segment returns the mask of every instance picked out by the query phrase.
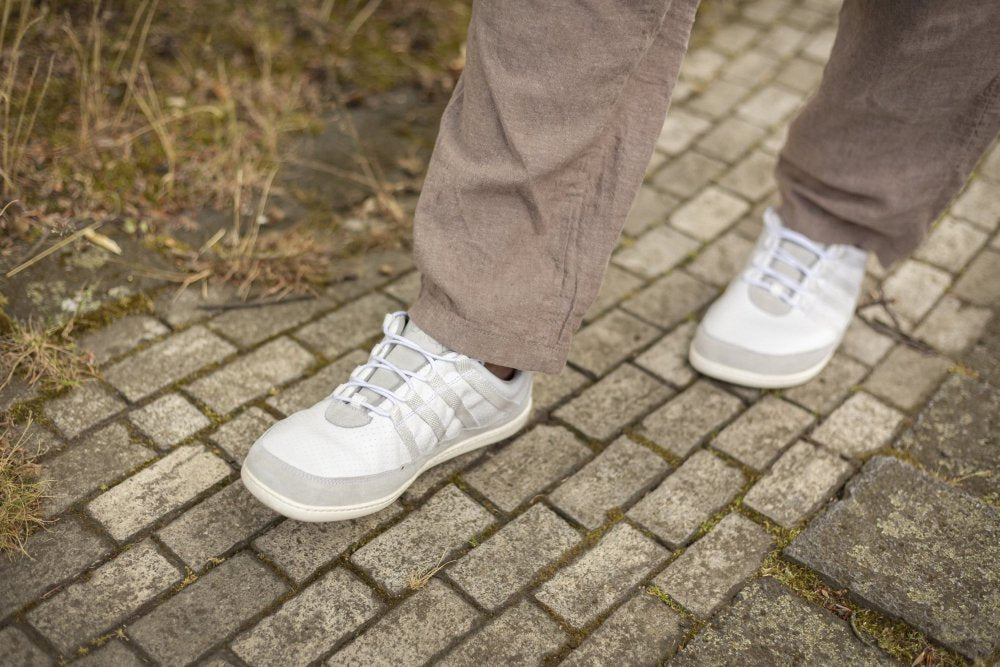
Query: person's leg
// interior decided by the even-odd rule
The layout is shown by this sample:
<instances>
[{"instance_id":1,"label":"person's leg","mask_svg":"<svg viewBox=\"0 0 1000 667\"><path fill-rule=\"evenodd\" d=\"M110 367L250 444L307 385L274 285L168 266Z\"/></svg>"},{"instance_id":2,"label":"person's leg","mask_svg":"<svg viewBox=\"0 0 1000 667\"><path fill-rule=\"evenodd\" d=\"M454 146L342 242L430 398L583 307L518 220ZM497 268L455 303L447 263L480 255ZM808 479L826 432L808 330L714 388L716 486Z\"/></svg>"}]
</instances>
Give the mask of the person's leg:
<instances>
[{"instance_id":1,"label":"person's leg","mask_svg":"<svg viewBox=\"0 0 1000 667\"><path fill-rule=\"evenodd\" d=\"M250 449L241 472L246 488L262 502L286 516L308 521L342 520L369 514L389 505L427 468L515 434L531 417L532 370L558 371L564 364L570 337L594 297L661 127L693 17L696 0L537 0L501 0L476 3L469 35L467 66L446 113L418 209L415 232L417 264L423 275L422 293L411 311L386 316L383 339L346 381L320 402L275 424ZM523 369L505 380L498 365Z\"/></svg>"},{"instance_id":2,"label":"person's leg","mask_svg":"<svg viewBox=\"0 0 1000 667\"><path fill-rule=\"evenodd\" d=\"M697 0L647 0L640 2L545 0L508 0L475 3L469 34L465 70L444 116L415 219L415 259L422 276L421 294L409 312L419 326L452 349L503 366L557 373L564 365L571 338L595 296L661 128L697 6Z\"/></svg>"},{"instance_id":3,"label":"person's leg","mask_svg":"<svg viewBox=\"0 0 1000 667\"><path fill-rule=\"evenodd\" d=\"M876 253L884 265L904 257L916 248L928 228L962 187L977 161L1000 129L1000 4L994 0L936 0L932 2L847 0L843 6L838 34L819 89L792 124L775 173L782 199L778 211L788 226L819 242L853 244Z\"/></svg>"},{"instance_id":4,"label":"person's leg","mask_svg":"<svg viewBox=\"0 0 1000 667\"><path fill-rule=\"evenodd\" d=\"M807 382L822 370L840 343L853 314L862 283L868 250L876 253L885 265L912 252L932 222L957 192L1000 126L1000 2L989 0L945 0L930 2L845 0L837 37L819 89L792 125L775 173L782 199L777 211L767 212L763 232L746 266L705 314L697 330L688 355L693 366L709 376L735 383L761 387L786 387Z\"/></svg>"}]
</instances>

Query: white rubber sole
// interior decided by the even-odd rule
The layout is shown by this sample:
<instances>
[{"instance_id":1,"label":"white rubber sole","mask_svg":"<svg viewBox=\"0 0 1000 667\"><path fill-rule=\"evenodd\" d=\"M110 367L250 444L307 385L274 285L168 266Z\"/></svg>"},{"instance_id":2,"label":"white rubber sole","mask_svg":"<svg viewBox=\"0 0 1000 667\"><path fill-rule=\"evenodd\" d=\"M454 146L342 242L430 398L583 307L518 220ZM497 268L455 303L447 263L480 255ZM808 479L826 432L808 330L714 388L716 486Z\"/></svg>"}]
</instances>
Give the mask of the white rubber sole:
<instances>
[{"instance_id":1,"label":"white rubber sole","mask_svg":"<svg viewBox=\"0 0 1000 667\"><path fill-rule=\"evenodd\" d=\"M761 374L733 367L713 361L699 354L692 346L689 350L689 360L692 366L704 375L733 384L754 388L767 389L778 389L789 388L803 384L816 377L830 361L835 351L836 347L817 364L807 369L795 373L782 375Z\"/></svg>"},{"instance_id":2,"label":"white rubber sole","mask_svg":"<svg viewBox=\"0 0 1000 667\"><path fill-rule=\"evenodd\" d=\"M523 427L532 414L532 403L530 398L527 405L519 415L509 422L489 431L483 432L449 446L430 459L399 487L384 497L368 502L354 505L334 506L318 506L298 503L276 492L262 483L245 467L241 469L241 478L247 489L263 504L284 516L304 522L325 522L347 520L375 513L388 506L398 498L419 476L432 467L473 450L488 446L511 436Z\"/></svg>"}]
</instances>

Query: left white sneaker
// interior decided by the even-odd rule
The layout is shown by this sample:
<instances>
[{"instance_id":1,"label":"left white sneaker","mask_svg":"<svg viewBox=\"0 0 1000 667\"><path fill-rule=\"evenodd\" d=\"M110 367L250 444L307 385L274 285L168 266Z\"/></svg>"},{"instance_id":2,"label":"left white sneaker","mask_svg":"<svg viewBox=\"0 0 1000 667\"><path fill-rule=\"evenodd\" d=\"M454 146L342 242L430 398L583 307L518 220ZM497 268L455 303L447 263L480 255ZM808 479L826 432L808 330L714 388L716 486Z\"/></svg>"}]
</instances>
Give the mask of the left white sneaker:
<instances>
[{"instance_id":1,"label":"left white sneaker","mask_svg":"<svg viewBox=\"0 0 1000 667\"><path fill-rule=\"evenodd\" d=\"M865 271L867 252L850 245L823 245L785 227L775 210L769 209L764 213L764 229L745 267L709 309L698 327L689 351L691 365L704 374L730 383L761 388L783 388L802 384L819 374L835 353L852 318Z\"/></svg>"}]
</instances>

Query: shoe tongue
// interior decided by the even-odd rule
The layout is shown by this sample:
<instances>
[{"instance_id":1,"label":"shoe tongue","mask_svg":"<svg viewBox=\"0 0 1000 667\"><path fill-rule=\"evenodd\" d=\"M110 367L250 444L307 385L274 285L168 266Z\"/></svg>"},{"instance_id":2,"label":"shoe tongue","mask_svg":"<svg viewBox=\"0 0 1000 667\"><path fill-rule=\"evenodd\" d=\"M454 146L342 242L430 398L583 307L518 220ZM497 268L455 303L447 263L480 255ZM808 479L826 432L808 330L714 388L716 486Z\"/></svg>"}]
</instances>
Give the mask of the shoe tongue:
<instances>
[{"instance_id":1,"label":"shoe tongue","mask_svg":"<svg viewBox=\"0 0 1000 667\"><path fill-rule=\"evenodd\" d=\"M443 354L447 349L423 331L410 319L397 318L389 331L398 334L414 343L422 349L434 354ZM367 410L341 401L334 401L326 411L326 419L336 425L348 427L367 425L371 417ZM427 363L426 357L416 351L401 345L391 344L387 353L383 352L380 356L401 369L416 372ZM372 384L391 391L399 387L404 382L399 375L389 369L379 368L366 380ZM357 394L366 402L376 405L384 398L369 389L360 389Z\"/></svg>"},{"instance_id":2,"label":"shoe tongue","mask_svg":"<svg viewBox=\"0 0 1000 667\"><path fill-rule=\"evenodd\" d=\"M768 290L753 284L749 289L750 298L759 307L772 314L783 315L791 310L791 306ZM811 267L819 260L819 256L810 250L788 239L783 239L778 246L804 266ZM772 257L769 265L772 270L785 276L797 283L804 279L802 272L776 257ZM766 275L761 279L767 284L779 284L782 291L787 291L787 288L782 285L775 279Z\"/></svg>"}]
</instances>

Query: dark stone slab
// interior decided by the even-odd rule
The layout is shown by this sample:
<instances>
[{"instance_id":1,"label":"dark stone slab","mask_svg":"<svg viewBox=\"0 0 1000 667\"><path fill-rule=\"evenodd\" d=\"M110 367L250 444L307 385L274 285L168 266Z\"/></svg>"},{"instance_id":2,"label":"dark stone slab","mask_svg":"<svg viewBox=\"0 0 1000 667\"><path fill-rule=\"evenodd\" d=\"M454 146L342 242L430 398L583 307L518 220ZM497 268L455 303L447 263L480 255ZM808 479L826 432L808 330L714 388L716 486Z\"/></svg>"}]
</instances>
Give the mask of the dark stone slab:
<instances>
[{"instance_id":1,"label":"dark stone slab","mask_svg":"<svg viewBox=\"0 0 1000 667\"><path fill-rule=\"evenodd\" d=\"M1000 648L1000 511L894 458L879 457L867 462L861 474L848 485L846 497L817 519L784 550L787 557L820 573L836 588L847 588L861 603L908 622L942 644L970 658L989 656Z\"/></svg>"},{"instance_id":2,"label":"dark stone slab","mask_svg":"<svg viewBox=\"0 0 1000 667\"><path fill-rule=\"evenodd\" d=\"M897 446L911 453L930 469L952 478L958 487L977 495L1000 494L1000 388L959 375L954 375L945 382L921 413L912 429L906 433Z\"/></svg>"},{"instance_id":3,"label":"dark stone slab","mask_svg":"<svg viewBox=\"0 0 1000 667\"><path fill-rule=\"evenodd\" d=\"M853 633L848 624L826 610L810 604L772 578L763 578L752 583L741 592L732 606L721 614L680 652L673 663L679 667L773 665L819 666L838 665L895 665L893 661L879 651L862 643Z\"/></svg>"}]
</instances>

